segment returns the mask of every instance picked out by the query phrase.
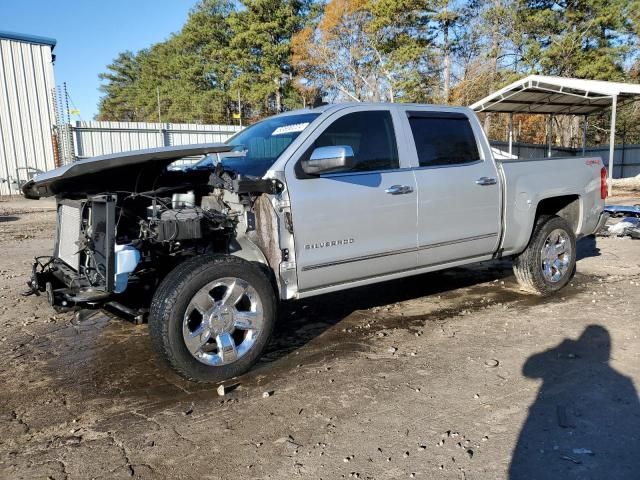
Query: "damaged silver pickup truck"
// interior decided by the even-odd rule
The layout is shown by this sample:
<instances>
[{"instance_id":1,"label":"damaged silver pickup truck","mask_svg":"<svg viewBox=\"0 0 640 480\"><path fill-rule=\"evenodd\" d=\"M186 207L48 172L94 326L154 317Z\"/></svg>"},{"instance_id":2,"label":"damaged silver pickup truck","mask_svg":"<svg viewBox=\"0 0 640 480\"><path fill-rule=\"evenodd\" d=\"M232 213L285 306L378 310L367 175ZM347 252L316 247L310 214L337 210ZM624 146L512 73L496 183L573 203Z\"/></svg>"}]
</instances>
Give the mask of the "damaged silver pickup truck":
<instances>
[{"instance_id":1,"label":"damaged silver pickup truck","mask_svg":"<svg viewBox=\"0 0 640 480\"><path fill-rule=\"evenodd\" d=\"M22 188L28 199L56 195L58 222L53 255L36 259L30 284L33 292L46 292L49 302L58 308L113 308L142 320L147 315L154 345L175 372L193 381L215 382L244 373L259 358L273 331L279 300L291 300L496 258L513 257L515 274L525 290L546 295L566 285L575 271L577 237L593 234L604 223L603 209L606 192L606 172L599 158L569 158L526 160L496 160L474 113L466 108L392 104L340 104L282 114L266 119L240 132L225 143L145 150L86 159L37 176ZM172 165L177 159L196 155L204 156L200 162L182 169Z\"/></svg>"}]
</instances>

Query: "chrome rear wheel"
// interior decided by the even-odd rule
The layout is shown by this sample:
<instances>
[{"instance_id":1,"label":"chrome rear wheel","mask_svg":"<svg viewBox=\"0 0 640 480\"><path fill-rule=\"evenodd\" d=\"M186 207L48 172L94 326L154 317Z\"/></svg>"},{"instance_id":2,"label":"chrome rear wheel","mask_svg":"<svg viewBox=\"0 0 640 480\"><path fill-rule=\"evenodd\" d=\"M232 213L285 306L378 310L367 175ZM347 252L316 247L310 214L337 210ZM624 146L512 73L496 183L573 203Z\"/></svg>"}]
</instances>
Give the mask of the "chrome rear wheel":
<instances>
[{"instance_id":1,"label":"chrome rear wheel","mask_svg":"<svg viewBox=\"0 0 640 480\"><path fill-rule=\"evenodd\" d=\"M524 251L514 257L513 264L515 275L523 290L540 295L549 295L565 286L570 280L575 272L576 262L576 239L573 228L566 219L558 216L542 216L537 219L529 242Z\"/></svg>"},{"instance_id":2,"label":"chrome rear wheel","mask_svg":"<svg viewBox=\"0 0 640 480\"><path fill-rule=\"evenodd\" d=\"M567 232L562 229L554 229L546 238L541 250L541 261L542 273L545 279L552 283L557 283L567 275L572 264L573 253L571 241Z\"/></svg>"}]
</instances>

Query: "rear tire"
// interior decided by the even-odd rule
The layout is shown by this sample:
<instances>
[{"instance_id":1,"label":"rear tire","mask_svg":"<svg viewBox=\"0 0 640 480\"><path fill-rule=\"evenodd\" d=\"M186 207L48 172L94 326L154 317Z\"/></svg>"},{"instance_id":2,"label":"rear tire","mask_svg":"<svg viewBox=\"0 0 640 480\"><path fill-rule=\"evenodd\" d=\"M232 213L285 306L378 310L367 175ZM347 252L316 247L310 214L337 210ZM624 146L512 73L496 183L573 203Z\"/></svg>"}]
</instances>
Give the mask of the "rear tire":
<instances>
[{"instance_id":1,"label":"rear tire","mask_svg":"<svg viewBox=\"0 0 640 480\"><path fill-rule=\"evenodd\" d=\"M539 295L549 295L563 288L571 279L575 273L576 263L576 237L569 223L563 218L556 216L545 216L537 219L530 242L524 251L514 258L513 265L514 273L523 290Z\"/></svg>"},{"instance_id":2,"label":"rear tire","mask_svg":"<svg viewBox=\"0 0 640 480\"><path fill-rule=\"evenodd\" d=\"M243 374L259 359L271 336L277 315L277 300L270 280L258 266L236 257L225 255L201 255L185 261L168 274L155 292L150 309L149 324L151 340L155 348L174 371L188 380L203 383L214 383Z\"/></svg>"}]
</instances>

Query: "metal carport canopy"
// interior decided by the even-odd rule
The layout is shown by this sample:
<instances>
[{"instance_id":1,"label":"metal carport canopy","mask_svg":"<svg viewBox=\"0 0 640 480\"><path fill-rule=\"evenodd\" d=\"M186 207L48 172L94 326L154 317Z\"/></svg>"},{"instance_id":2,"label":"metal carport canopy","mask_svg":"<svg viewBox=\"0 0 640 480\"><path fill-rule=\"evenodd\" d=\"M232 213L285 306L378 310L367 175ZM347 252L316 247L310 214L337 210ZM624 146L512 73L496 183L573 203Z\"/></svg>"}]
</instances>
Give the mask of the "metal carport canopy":
<instances>
[{"instance_id":1,"label":"metal carport canopy","mask_svg":"<svg viewBox=\"0 0 640 480\"><path fill-rule=\"evenodd\" d=\"M614 82L547 76L531 75L515 82L472 104L471 108L477 112L491 112L512 113L586 115L611 107L613 98L616 97L618 104L627 103L640 98L640 85Z\"/></svg>"},{"instance_id":2,"label":"metal carport canopy","mask_svg":"<svg viewBox=\"0 0 640 480\"><path fill-rule=\"evenodd\" d=\"M612 179L615 142L616 106L640 99L640 85L624 83L538 75L530 75L503 88L474 103L469 107L478 112L509 113L509 153L512 153L512 117L514 113L529 114L548 114L550 119L555 115L584 115L583 147L586 146L586 115L612 107L611 122L609 162L609 178ZM551 151L551 120L548 127L549 146L549 155ZM611 194L611 180L608 187Z\"/></svg>"}]
</instances>

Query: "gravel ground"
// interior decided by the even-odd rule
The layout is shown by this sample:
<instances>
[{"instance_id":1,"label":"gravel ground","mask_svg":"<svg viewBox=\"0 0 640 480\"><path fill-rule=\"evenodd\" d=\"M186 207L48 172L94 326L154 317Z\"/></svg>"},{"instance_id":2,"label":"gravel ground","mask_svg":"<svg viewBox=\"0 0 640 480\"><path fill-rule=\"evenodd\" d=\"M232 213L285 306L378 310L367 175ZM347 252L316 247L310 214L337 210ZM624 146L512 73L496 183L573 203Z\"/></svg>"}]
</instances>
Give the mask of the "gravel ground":
<instances>
[{"instance_id":1,"label":"gravel ground","mask_svg":"<svg viewBox=\"0 0 640 480\"><path fill-rule=\"evenodd\" d=\"M640 379L638 324L640 299L640 241L614 238L583 239L579 244L578 272L571 285L552 298L543 299L520 293L506 261L446 271L320 297L284 306L273 344L252 372L226 384L226 395L219 397L215 386L202 387L182 380L166 369L151 350L146 325L136 326L97 311L77 322L71 314L55 314L41 297L21 297L33 256L51 251L54 221L51 202L0 202L0 326L0 478L73 478L330 479L357 478L366 479L639 478L640 406L635 385ZM638 196L624 198L625 202L640 203Z\"/></svg>"}]
</instances>

